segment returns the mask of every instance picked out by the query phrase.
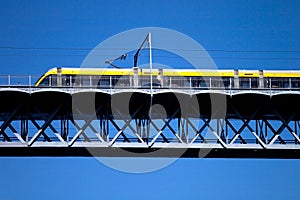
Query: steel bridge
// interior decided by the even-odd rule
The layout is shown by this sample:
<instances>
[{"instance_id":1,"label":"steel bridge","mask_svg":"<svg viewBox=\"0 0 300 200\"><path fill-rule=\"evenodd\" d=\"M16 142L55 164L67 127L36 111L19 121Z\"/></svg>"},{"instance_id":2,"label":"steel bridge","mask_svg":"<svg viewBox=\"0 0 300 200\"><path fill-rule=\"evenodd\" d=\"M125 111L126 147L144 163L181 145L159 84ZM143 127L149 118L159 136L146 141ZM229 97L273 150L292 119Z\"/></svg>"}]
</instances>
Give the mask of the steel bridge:
<instances>
[{"instance_id":1,"label":"steel bridge","mask_svg":"<svg viewBox=\"0 0 300 200\"><path fill-rule=\"evenodd\" d=\"M300 89L258 88L247 89L229 88L208 88L204 89L190 88L86 88L57 87L48 88L14 85L16 86L0 86L0 156L113 156L120 157L124 156L135 157L209 157L232 158L300 158L300 115L298 103L300 102Z\"/></svg>"}]
</instances>

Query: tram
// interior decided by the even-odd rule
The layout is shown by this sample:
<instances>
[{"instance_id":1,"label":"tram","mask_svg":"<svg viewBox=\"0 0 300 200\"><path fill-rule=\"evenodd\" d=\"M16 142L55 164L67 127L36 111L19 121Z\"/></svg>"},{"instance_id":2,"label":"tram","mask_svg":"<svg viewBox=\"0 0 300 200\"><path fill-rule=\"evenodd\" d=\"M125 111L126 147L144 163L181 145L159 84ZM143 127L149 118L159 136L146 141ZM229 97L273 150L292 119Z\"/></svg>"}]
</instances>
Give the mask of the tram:
<instances>
[{"instance_id":1,"label":"tram","mask_svg":"<svg viewBox=\"0 0 300 200\"><path fill-rule=\"evenodd\" d=\"M125 88L138 87L148 87L152 85L153 88L233 88L278 88L283 89L296 88L300 88L300 70L226 70L192 69L152 69L152 80L151 82L150 69L143 69L136 67L124 69L108 68L75 68L60 67L50 69L43 75L39 79L34 86L41 87L86 87L109 88L114 88L121 87Z\"/></svg>"}]
</instances>

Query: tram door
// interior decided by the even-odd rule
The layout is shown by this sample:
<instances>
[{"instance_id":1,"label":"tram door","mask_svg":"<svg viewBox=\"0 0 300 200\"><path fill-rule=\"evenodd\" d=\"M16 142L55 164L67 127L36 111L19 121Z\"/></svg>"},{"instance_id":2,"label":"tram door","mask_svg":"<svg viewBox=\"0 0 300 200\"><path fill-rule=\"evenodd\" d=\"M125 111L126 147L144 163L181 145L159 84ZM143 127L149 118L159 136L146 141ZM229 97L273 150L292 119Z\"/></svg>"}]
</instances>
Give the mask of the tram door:
<instances>
[{"instance_id":1,"label":"tram door","mask_svg":"<svg viewBox=\"0 0 300 200\"><path fill-rule=\"evenodd\" d=\"M138 69L140 68L136 67L133 67L133 85L134 87L138 87L139 86L139 82Z\"/></svg>"},{"instance_id":2,"label":"tram door","mask_svg":"<svg viewBox=\"0 0 300 200\"><path fill-rule=\"evenodd\" d=\"M239 71L238 70L234 70L234 88L239 88Z\"/></svg>"},{"instance_id":3,"label":"tram door","mask_svg":"<svg viewBox=\"0 0 300 200\"><path fill-rule=\"evenodd\" d=\"M259 70L259 88L263 88L264 86L263 72L263 70Z\"/></svg>"},{"instance_id":4,"label":"tram door","mask_svg":"<svg viewBox=\"0 0 300 200\"><path fill-rule=\"evenodd\" d=\"M57 86L62 86L62 68L58 67L57 70Z\"/></svg>"}]
</instances>

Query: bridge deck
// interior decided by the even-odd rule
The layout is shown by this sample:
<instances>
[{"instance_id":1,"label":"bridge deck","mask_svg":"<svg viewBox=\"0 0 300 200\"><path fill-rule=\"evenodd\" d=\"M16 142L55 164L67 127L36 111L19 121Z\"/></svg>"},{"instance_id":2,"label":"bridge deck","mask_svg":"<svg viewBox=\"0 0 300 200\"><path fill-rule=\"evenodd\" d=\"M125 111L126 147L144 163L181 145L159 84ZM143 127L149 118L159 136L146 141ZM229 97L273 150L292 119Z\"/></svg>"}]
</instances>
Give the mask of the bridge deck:
<instances>
[{"instance_id":1,"label":"bridge deck","mask_svg":"<svg viewBox=\"0 0 300 200\"><path fill-rule=\"evenodd\" d=\"M29 87L0 87L0 156L109 156L178 157L232 157L300 158L300 141L299 136L300 122L300 115L298 103L300 99L300 90L266 89L253 89L249 90L212 88L208 89L197 89L181 88L177 89L147 88L114 88L51 88Z\"/></svg>"}]
</instances>

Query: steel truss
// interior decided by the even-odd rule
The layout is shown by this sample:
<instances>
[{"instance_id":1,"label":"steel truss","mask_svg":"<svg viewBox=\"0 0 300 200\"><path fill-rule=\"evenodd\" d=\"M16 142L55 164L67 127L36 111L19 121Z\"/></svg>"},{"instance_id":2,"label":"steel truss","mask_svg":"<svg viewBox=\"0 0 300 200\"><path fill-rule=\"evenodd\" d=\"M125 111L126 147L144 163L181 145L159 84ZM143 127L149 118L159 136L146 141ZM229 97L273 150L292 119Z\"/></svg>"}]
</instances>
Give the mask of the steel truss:
<instances>
[{"instance_id":1,"label":"steel truss","mask_svg":"<svg viewBox=\"0 0 300 200\"><path fill-rule=\"evenodd\" d=\"M197 118L189 117L176 117L180 110L176 109L170 116L152 119L148 117L140 118L136 117L138 110L129 117L127 116L115 118L111 115L97 114L100 108L93 114L87 115L77 112L77 117L64 111L63 104L50 113L45 114L35 108L36 113L40 113L39 118L24 110L23 104L17 107L8 115L1 117L0 132L0 155L5 156L117 156L168 157L178 156L189 157L231 157L300 158L300 120L296 117L297 111L287 116L282 114L273 107L272 111L277 117L258 115L262 108L258 108L249 115L244 116L231 104L231 108L234 112L231 116L229 115L224 119L217 117L217 113L212 113L210 117L201 116ZM160 151L162 149L167 151Z\"/></svg>"}]
</instances>

